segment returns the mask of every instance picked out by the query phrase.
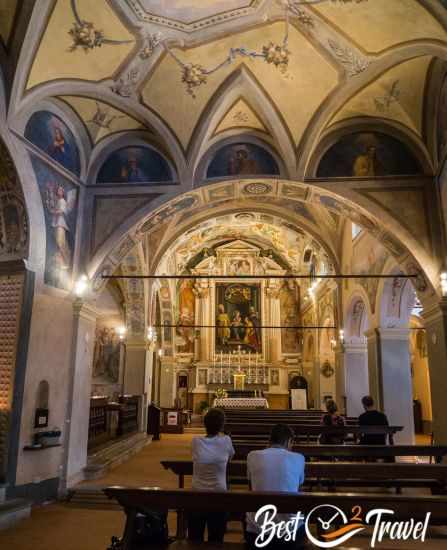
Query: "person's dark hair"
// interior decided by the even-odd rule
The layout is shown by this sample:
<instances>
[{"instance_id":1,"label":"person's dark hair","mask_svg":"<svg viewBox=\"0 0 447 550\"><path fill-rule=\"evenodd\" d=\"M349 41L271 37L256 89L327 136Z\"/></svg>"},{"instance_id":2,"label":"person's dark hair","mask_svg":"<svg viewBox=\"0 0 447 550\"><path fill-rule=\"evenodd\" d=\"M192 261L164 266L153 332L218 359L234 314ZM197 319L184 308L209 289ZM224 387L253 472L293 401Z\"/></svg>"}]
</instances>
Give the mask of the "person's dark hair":
<instances>
[{"instance_id":1,"label":"person's dark hair","mask_svg":"<svg viewBox=\"0 0 447 550\"><path fill-rule=\"evenodd\" d=\"M286 446L291 438L293 440L294 434L290 427L284 424L277 424L271 429L270 439L270 443L276 445Z\"/></svg>"},{"instance_id":2,"label":"person's dark hair","mask_svg":"<svg viewBox=\"0 0 447 550\"><path fill-rule=\"evenodd\" d=\"M374 406L374 401L372 397L368 395L362 398L362 403L365 408L369 408L373 406Z\"/></svg>"},{"instance_id":3,"label":"person's dark hair","mask_svg":"<svg viewBox=\"0 0 447 550\"><path fill-rule=\"evenodd\" d=\"M204 422L207 435L211 435L212 436L216 435L223 430L224 425L225 421L225 417L224 413L221 409L215 408L210 408L206 414L204 418Z\"/></svg>"},{"instance_id":4,"label":"person's dark hair","mask_svg":"<svg viewBox=\"0 0 447 550\"><path fill-rule=\"evenodd\" d=\"M329 414L331 414L331 415L336 413L338 409L337 405L334 400L328 400L326 403L326 409Z\"/></svg>"}]
</instances>

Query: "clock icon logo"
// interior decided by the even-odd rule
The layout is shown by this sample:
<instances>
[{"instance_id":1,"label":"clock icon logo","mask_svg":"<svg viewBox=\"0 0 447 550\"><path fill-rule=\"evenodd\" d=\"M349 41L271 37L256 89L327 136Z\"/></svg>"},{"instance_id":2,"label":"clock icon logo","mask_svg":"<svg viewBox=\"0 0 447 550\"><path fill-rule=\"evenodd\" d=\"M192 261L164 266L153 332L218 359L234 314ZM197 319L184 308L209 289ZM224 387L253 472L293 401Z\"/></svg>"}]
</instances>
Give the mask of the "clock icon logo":
<instances>
[{"instance_id":1,"label":"clock icon logo","mask_svg":"<svg viewBox=\"0 0 447 550\"><path fill-rule=\"evenodd\" d=\"M365 525L361 522L360 518L355 517L350 521L343 510L334 505L324 504L316 507L311 510L307 516L305 523L305 530L309 541L318 547L323 548L333 548L345 542L358 533L365 529ZM316 533L312 533L311 525L316 525L320 528ZM332 530L335 527L339 528Z\"/></svg>"}]
</instances>

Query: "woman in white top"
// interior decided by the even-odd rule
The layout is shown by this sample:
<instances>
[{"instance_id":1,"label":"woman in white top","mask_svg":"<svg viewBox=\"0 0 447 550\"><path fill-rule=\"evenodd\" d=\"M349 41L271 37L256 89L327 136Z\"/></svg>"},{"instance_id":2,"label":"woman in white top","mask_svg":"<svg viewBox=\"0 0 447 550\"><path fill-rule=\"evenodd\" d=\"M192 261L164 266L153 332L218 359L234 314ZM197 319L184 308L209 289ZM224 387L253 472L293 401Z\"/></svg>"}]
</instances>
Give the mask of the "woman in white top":
<instances>
[{"instance_id":1,"label":"woman in white top","mask_svg":"<svg viewBox=\"0 0 447 550\"><path fill-rule=\"evenodd\" d=\"M205 416L204 421L207 434L205 437L194 437L192 441L193 475L192 486L193 490L217 491L227 491L226 474L228 461L234 456L234 449L230 437L222 433L225 421L223 410L211 408ZM226 516L220 513L213 513L199 512L188 515L188 538L196 542L204 542L204 532L206 526L208 531L208 542L223 542L226 526Z\"/></svg>"}]
</instances>

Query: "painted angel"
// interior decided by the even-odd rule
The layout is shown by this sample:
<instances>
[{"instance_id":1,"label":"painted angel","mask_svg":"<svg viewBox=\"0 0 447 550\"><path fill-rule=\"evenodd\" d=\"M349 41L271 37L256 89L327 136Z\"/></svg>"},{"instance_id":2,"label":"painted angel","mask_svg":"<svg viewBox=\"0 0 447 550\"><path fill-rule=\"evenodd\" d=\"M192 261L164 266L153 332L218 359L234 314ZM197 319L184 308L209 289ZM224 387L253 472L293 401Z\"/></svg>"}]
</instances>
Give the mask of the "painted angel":
<instances>
[{"instance_id":1,"label":"painted angel","mask_svg":"<svg viewBox=\"0 0 447 550\"><path fill-rule=\"evenodd\" d=\"M46 191L46 207L51 216L51 225L56 245L56 249L53 255L53 260L55 272L59 278L65 272L71 268L72 262L72 254L68 237L68 234L71 230L68 221L68 217L76 206L77 196L77 189L66 191L62 185L58 185L48 184Z\"/></svg>"}]
</instances>

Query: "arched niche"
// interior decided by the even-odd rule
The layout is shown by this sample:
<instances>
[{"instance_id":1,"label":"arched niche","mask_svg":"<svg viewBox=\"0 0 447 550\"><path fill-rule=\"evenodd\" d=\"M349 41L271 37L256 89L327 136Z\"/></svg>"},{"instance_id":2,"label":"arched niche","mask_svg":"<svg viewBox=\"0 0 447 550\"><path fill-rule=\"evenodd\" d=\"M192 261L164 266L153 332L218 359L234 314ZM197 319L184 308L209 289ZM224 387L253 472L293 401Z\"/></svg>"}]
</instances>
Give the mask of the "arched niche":
<instances>
[{"instance_id":1,"label":"arched niche","mask_svg":"<svg viewBox=\"0 0 447 550\"><path fill-rule=\"evenodd\" d=\"M175 180L174 171L164 156L158 150L148 145L135 144L124 146L111 152L106 158L100 168L96 180L96 184L156 184L160 183L171 182Z\"/></svg>"},{"instance_id":2,"label":"arched niche","mask_svg":"<svg viewBox=\"0 0 447 550\"><path fill-rule=\"evenodd\" d=\"M77 176L81 174L81 165L79 149L74 136L72 132L65 122L59 116L52 112L45 110L39 110L31 115L26 125L24 133L25 138L49 156L53 160Z\"/></svg>"},{"instance_id":3,"label":"arched niche","mask_svg":"<svg viewBox=\"0 0 447 550\"><path fill-rule=\"evenodd\" d=\"M395 137L385 133L374 131L354 131L341 137L325 151L318 165L316 176L320 178L346 178L352 177L357 178L361 177L372 178L388 176L413 175L422 174L423 170L419 161L409 147Z\"/></svg>"},{"instance_id":4,"label":"arched niche","mask_svg":"<svg viewBox=\"0 0 447 550\"><path fill-rule=\"evenodd\" d=\"M200 181L226 178L262 177L281 176L287 177L286 171L281 158L273 148L263 140L253 136L242 134L225 139L213 144L204 155L198 166L196 181Z\"/></svg>"}]
</instances>

